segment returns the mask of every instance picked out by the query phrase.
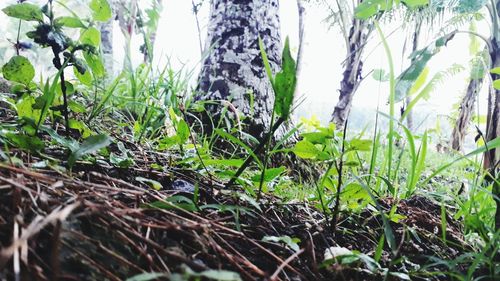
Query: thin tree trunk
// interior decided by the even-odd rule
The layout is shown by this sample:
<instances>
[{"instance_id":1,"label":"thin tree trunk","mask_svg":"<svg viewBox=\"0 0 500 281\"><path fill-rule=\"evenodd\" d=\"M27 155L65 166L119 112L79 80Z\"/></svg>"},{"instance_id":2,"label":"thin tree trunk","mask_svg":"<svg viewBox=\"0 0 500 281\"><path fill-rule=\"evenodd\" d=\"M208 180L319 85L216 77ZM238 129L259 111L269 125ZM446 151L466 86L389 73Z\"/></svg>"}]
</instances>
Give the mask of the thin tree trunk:
<instances>
[{"instance_id":1,"label":"thin tree trunk","mask_svg":"<svg viewBox=\"0 0 500 281\"><path fill-rule=\"evenodd\" d=\"M483 79L471 79L469 82L466 93L462 100L459 110L459 115L456 121L451 137L451 146L453 150L459 151L463 150L464 141L467 134L467 130L471 120L474 109L476 98L480 89L482 85Z\"/></svg>"},{"instance_id":2,"label":"thin tree trunk","mask_svg":"<svg viewBox=\"0 0 500 281\"><path fill-rule=\"evenodd\" d=\"M344 67L343 78L341 82L339 100L334 110L332 117L332 121L336 124L337 128L342 129L346 121L352 106L352 99L362 79L362 57L364 48L371 30L366 24L368 22L354 19L350 30L347 49L348 49L348 57L345 62Z\"/></svg>"},{"instance_id":3,"label":"thin tree trunk","mask_svg":"<svg viewBox=\"0 0 500 281\"><path fill-rule=\"evenodd\" d=\"M114 64L113 53L114 55L113 48L113 29L114 17L107 22L99 24L99 29L101 33L101 47L103 58L104 65L106 70L106 77L109 81L109 78L114 76ZM113 8L112 2L110 2Z\"/></svg>"},{"instance_id":4,"label":"thin tree trunk","mask_svg":"<svg viewBox=\"0 0 500 281\"><path fill-rule=\"evenodd\" d=\"M271 120L271 116L274 99L274 93L265 71L259 47L258 38L261 37L273 72L276 73L279 69L281 61L281 41L278 0L212 0L206 45L206 49L210 51L202 66L200 76L197 100L212 101L224 105L222 101L229 101L236 109L247 117L245 123L249 126L244 130L254 136L261 137L267 130ZM220 107L216 106L207 107L211 114L216 115L220 113Z\"/></svg>"}]
</instances>

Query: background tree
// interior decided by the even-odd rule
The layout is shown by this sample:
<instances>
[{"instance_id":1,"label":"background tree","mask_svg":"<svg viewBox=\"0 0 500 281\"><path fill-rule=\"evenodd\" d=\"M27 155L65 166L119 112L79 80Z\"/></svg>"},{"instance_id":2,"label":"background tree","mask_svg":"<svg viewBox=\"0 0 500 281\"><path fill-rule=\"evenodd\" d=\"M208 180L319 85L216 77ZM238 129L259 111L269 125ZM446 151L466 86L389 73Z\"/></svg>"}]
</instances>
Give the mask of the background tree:
<instances>
[{"instance_id":1,"label":"background tree","mask_svg":"<svg viewBox=\"0 0 500 281\"><path fill-rule=\"evenodd\" d=\"M100 46L102 53L102 57L104 65L107 71L106 74L108 78L113 77L114 73L114 63L113 54L114 56L113 47L113 25L115 18L113 17L106 22L99 24L99 30L101 34L101 46ZM109 3L112 9L114 16L116 13L116 8L119 6L114 1L110 0Z\"/></svg>"},{"instance_id":2,"label":"background tree","mask_svg":"<svg viewBox=\"0 0 500 281\"><path fill-rule=\"evenodd\" d=\"M345 42L346 50L346 58L343 63L343 72L339 92L339 99L332 115L332 121L336 124L338 128L343 128L345 122L351 109L353 96L360 84L362 79L363 57L364 48L370 35L373 30L373 26L369 21L359 19L355 17L355 9L363 0L357 0L352 2L335 0L333 5L325 0L322 1L329 8L330 14L329 19L339 26Z\"/></svg>"},{"instance_id":3,"label":"background tree","mask_svg":"<svg viewBox=\"0 0 500 281\"><path fill-rule=\"evenodd\" d=\"M272 88L266 74L260 53L258 38L261 37L273 72L275 73L279 70L282 46L281 41L278 0L260 0L246 1L212 0L211 4L206 43L207 56L202 65L199 81L197 100L212 101L219 104L224 105L224 101L229 101L240 112L248 117L245 123L249 126L245 130L252 135L260 137L270 123L274 96ZM221 106L210 105L207 109L213 114L219 114Z\"/></svg>"},{"instance_id":4,"label":"background tree","mask_svg":"<svg viewBox=\"0 0 500 281\"><path fill-rule=\"evenodd\" d=\"M470 67L471 67L469 81L465 94L462 99L459 108L459 114L455 123L451 136L451 148L459 152L463 150L464 143L468 128L472 118L475 105L478 94L483 84L483 80L486 70L486 64L484 59L484 55L487 54L487 49L484 51L479 51L479 39L474 35L470 35L471 43L469 48L471 53L474 57L471 62ZM475 32L475 25L471 24L470 31Z\"/></svg>"},{"instance_id":5,"label":"background tree","mask_svg":"<svg viewBox=\"0 0 500 281\"><path fill-rule=\"evenodd\" d=\"M490 0L487 5L491 21L491 33L488 44L491 63L491 68L495 68L500 67L500 0ZM500 91L491 86L489 91L486 139L488 141L494 140L500 136ZM500 149L493 149L485 153L484 167L489 171L491 176L496 179L498 173L498 169L500 154ZM493 180L493 193L496 197L497 208L495 220L497 229L500 228L500 185L497 180ZM500 74L491 73L491 80L494 81L500 78Z\"/></svg>"}]
</instances>

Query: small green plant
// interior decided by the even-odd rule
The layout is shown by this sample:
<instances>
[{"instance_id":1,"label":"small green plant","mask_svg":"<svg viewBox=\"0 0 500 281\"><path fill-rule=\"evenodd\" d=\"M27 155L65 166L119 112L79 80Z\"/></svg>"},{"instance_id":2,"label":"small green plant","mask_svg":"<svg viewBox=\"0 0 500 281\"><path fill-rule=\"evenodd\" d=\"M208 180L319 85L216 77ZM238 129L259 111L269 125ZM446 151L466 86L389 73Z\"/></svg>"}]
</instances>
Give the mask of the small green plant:
<instances>
[{"instance_id":1,"label":"small green plant","mask_svg":"<svg viewBox=\"0 0 500 281\"><path fill-rule=\"evenodd\" d=\"M31 102L31 112L37 113L34 132L38 132L49 112L51 110L55 116L61 114L64 120L66 135L69 136L71 124L80 124L69 119L70 108L69 95L74 94L74 87L65 76L65 68L73 67L75 76L85 84L90 83L92 79L89 68L95 77L102 77L105 72L102 62L97 52L100 42L100 31L92 26L94 21L107 21L111 16L111 8L106 0L92 0L89 5L92 14L91 18L84 20L61 3L57 2L71 13L71 16L55 17L54 0L48 0L46 4L40 7L29 3L14 4L3 9L4 14L20 20L36 22L34 30L27 33L28 37L43 48L50 48L53 55L52 64L58 71L52 82L47 81L42 89L41 94L33 100L31 95L36 95L32 82L35 75L34 67L27 58L18 54L1 68L5 78L16 83L16 91L21 94L26 105ZM71 39L65 32L64 28L80 29L80 37L76 40ZM83 55L83 60L79 55Z\"/></svg>"}]
</instances>

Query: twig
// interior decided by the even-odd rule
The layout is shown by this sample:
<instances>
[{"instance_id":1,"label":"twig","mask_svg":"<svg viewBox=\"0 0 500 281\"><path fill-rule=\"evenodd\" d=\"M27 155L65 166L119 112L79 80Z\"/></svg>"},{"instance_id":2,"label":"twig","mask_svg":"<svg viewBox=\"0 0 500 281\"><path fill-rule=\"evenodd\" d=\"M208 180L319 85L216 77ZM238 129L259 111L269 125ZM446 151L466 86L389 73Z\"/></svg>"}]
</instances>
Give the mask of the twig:
<instances>
[{"instance_id":1,"label":"twig","mask_svg":"<svg viewBox=\"0 0 500 281\"><path fill-rule=\"evenodd\" d=\"M304 252L304 247L286 259L276 270L269 279L272 281L276 280L279 274L284 268L286 266L297 257Z\"/></svg>"}]
</instances>

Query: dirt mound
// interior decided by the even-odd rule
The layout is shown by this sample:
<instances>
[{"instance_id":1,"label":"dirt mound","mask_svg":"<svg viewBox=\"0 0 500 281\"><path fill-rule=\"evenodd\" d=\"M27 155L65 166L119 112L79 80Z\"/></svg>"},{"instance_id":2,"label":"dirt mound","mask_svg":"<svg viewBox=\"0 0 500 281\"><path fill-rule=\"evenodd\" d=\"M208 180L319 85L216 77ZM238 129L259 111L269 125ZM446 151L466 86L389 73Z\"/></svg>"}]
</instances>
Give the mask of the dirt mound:
<instances>
[{"instance_id":1,"label":"dirt mound","mask_svg":"<svg viewBox=\"0 0 500 281\"><path fill-rule=\"evenodd\" d=\"M160 172L138 167L122 170L91 165L77 167L82 172L74 172L72 177L52 169L21 168L0 163L0 280L14 280L16 276L23 280L121 280L145 272L159 272L170 278L174 274L203 277L225 277L233 271L245 280L332 280L339 277L345 280L378 280L382 276L368 272L364 263L345 265L322 265L325 251L328 247L337 246L360 251L368 256L373 255L384 226L377 216L367 211L360 214L345 214L339 226L339 232L334 238L329 232L325 217L313 208L304 203L283 204L277 198L267 197L264 204L258 204L249 197L218 189L221 184L186 170L172 170ZM419 198L399 202L399 212L404 216L403 223L392 224L396 239L400 245L398 255L408 257L408 264L422 261L422 257L432 253L442 257L453 258L461 252L462 248L443 244L440 239L440 227L435 232L435 226L440 225L440 209L423 199ZM449 218L447 236L451 242L461 242L460 232ZM380 265L400 272L401 265L391 265L391 256L385 246ZM428 233L430 238L422 239L416 244L404 234L413 226L415 233ZM156 190L137 180L138 176L160 182L165 188ZM200 185L199 199L195 199L189 184ZM386 200L381 203L388 208L393 202ZM173 182L184 181L182 190Z\"/></svg>"}]
</instances>

